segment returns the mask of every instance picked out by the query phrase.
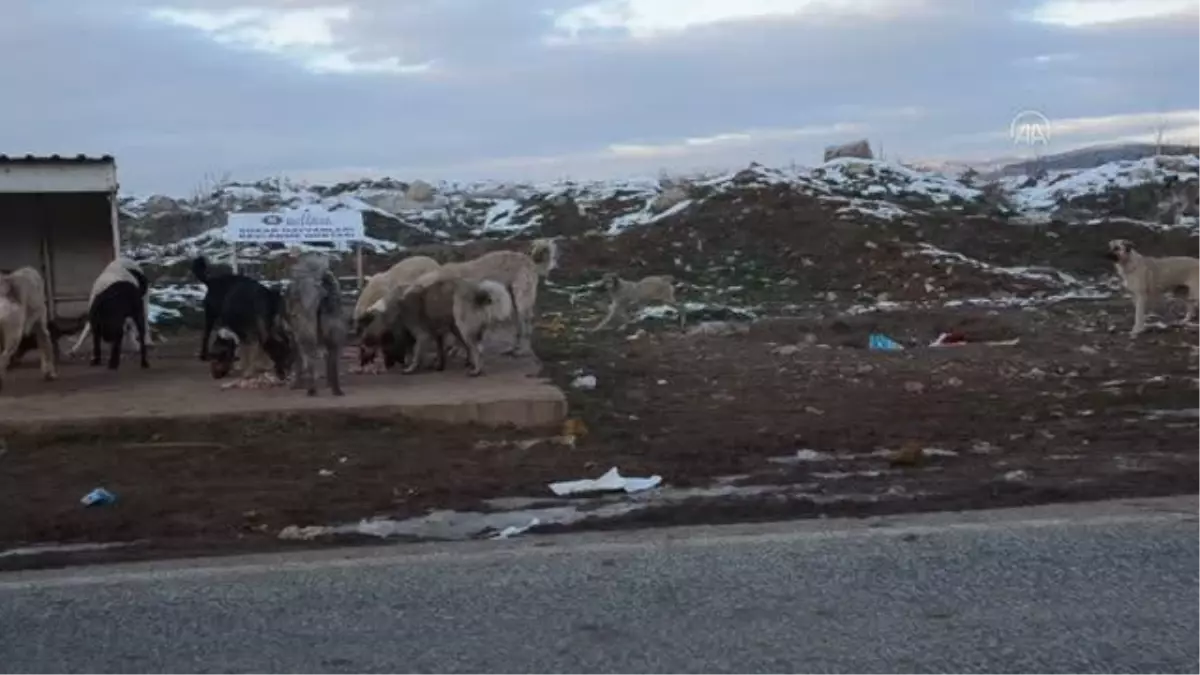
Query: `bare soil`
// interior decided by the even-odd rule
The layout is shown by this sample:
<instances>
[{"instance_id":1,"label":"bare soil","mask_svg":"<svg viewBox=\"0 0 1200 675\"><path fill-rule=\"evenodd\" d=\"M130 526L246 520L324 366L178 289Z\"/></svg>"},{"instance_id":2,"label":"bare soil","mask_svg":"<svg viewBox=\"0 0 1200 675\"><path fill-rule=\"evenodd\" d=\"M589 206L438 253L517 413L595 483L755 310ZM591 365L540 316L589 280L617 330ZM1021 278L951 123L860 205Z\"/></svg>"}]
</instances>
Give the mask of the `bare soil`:
<instances>
[{"instance_id":1,"label":"bare soil","mask_svg":"<svg viewBox=\"0 0 1200 675\"><path fill-rule=\"evenodd\" d=\"M690 336L673 329L592 334L543 330L538 343L546 372L569 392L572 413L588 430L571 448L549 438L561 430L537 432L418 423L341 413L276 412L219 422L201 417L96 424L7 434L0 464L0 547L47 542L143 541L140 547L68 556L0 557L0 568L149 556L217 553L284 546L275 536L286 525L332 524L380 514L404 518L437 509L479 508L481 501L494 497L544 495L551 481L597 475L615 465L626 475L661 474L671 486L709 486L718 478L738 484L804 484L820 495L875 495L875 499L828 503L802 499L699 500L582 526L611 527L950 508L961 509L1116 496L1184 493L1197 491L1195 333L1176 328L1147 334L1133 343L1094 302L1039 311L938 310L831 319L784 319L755 322L744 335ZM945 330L959 330L971 340L1021 339L1015 346L920 347ZM914 345L897 353L865 349L870 331L881 331ZM99 485L119 496L111 506L83 508L78 498ZM914 444L944 452L907 463L892 454ZM828 462L783 462L803 448L831 456ZM569 387L580 371L596 376L599 386L587 392ZM1156 416L1155 411L1182 411L1194 416ZM597 318L580 310L573 323Z\"/></svg>"}]
</instances>

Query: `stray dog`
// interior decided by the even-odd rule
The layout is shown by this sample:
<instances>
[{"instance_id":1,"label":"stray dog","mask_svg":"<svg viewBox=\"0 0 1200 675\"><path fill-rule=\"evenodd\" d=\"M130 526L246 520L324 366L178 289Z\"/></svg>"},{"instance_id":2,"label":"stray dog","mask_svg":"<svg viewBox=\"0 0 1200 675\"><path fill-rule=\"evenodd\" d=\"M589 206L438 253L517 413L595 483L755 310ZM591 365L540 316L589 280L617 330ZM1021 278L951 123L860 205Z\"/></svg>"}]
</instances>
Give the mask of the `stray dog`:
<instances>
[{"instance_id":1,"label":"stray dog","mask_svg":"<svg viewBox=\"0 0 1200 675\"><path fill-rule=\"evenodd\" d=\"M389 306L389 317L394 323L394 333L405 331L416 337L412 357L402 373L414 373L419 366L421 355L432 340L437 346L437 370L444 370L446 361L445 338L447 334L453 335L466 351L469 364L468 375L475 376L482 374L482 361L479 346L488 327L509 320L514 310L514 303L509 291L504 285L496 281L463 279L444 269L424 276L404 291L395 303Z\"/></svg>"},{"instance_id":2,"label":"stray dog","mask_svg":"<svg viewBox=\"0 0 1200 675\"><path fill-rule=\"evenodd\" d=\"M1135 315L1130 335L1135 337L1144 331L1147 306L1151 299L1184 286L1187 290L1187 309L1182 324L1189 324L1196 316L1197 304L1200 299L1200 259L1188 256L1154 257L1144 256L1137 252L1132 242L1122 239L1116 239L1109 242L1107 257L1112 260L1126 288L1133 296Z\"/></svg>"},{"instance_id":3,"label":"stray dog","mask_svg":"<svg viewBox=\"0 0 1200 675\"><path fill-rule=\"evenodd\" d=\"M49 322L44 281L40 273L32 267L22 267L9 274L0 274L0 390L11 360L26 335L32 333L36 338L40 355L42 372L44 380L52 380L57 378L53 347L49 330Z\"/></svg>"},{"instance_id":4,"label":"stray dog","mask_svg":"<svg viewBox=\"0 0 1200 675\"><path fill-rule=\"evenodd\" d=\"M396 345L397 337L391 334L390 327L382 318L388 295L396 288L410 284L422 275L440 268L439 262L425 256L412 256L397 263L386 271L372 277L360 293L353 315L355 336L359 338L360 367L364 369L374 362L378 351L383 351L385 367L389 369L397 362L396 353L404 354L411 345Z\"/></svg>"},{"instance_id":5,"label":"stray dog","mask_svg":"<svg viewBox=\"0 0 1200 675\"><path fill-rule=\"evenodd\" d=\"M98 295L112 284L122 281L127 281L136 285L142 290L143 308L142 312L143 320L143 329L148 344L154 344L148 325L149 309L148 284L147 279L140 265L131 259L119 257L108 264L97 277L92 286L88 302L89 312ZM92 330L91 321L85 321L81 332L76 341L68 351L69 356L75 354L83 344Z\"/></svg>"},{"instance_id":6,"label":"stray dog","mask_svg":"<svg viewBox=\"0 0 1200 675\"><path fill-rule=\"evenodd\" d=\"M606 273L603 278L601 284L610 293L611 301L607 315L592 331L597 331L607 326L619 313L623 320L622 327L628 323L631 310L654 303L664 304L673 308L678 313L681 328L685 322L685 315L675 298L673 286L674 278L669 275L648 276L637 282L631 282L623 279L614 273Z\"/></svg>"},{"instance_id":7,"label":"stray dog","mask_svg":"<svg viewBox=\"0 0 1200 675\"><path fill-rule=\"evenodd\" d=\"M256 280L239 276L223 287L223 302L212 314L212 324L216 329L211 348L205 342L203 355L210 361L210 373L214 379L222 379L231 371L240 351L244 379L252 377L263 352L273 361L275 373L281 380L286 377L291 355L290 346L281 326L282 297L279 291L267 287ZM208 309L206 305L206 324L208 321Z\"/></svg>"},{"instance_id":8,"label":"stray dog","mask_svg":"<svg viewBox=\"0 0 1200 675\"><path fill-rule=\"evenodd\" d=\"M225 308L227 296L235 286L247 283L258 284L256 280L241 274L223 274L214 276L209 274L209 265L204 257L200 256L193 260L192 271L197 280L206 285L206 293L203 301L204 313L204 328L199 358L203 361L208 360L210 339L217 322Z\"/></svg>"},{"instance_id":9,"label":"stray dog","mask_svg":"<svg viewBox=\"0 0 1200 675\"><path fill-rule=\"evenodd\" d=\"M295 349L296 387L305 386L310 397L317 393L314 365L321 350L325 352L326 379L333 396L344 395L339 383L338 361L347 337L347 326L343 314L340 286L325 256L313 253L301 255L291 269L291 281L285 292L285 320L290 337Z\"/></svg>"},{"instance_id":10,"label":"stray dog","mask_svg":"<svg viewBox=\"0 0 1200 675\"><path fill-rule=\"evenodd\" d=\"M516 319L516 343L505 352L514 356L532 354L532 338L539 278L548 276L557 263L557 243L551 239L538 239L531 245L530 254L513 251L494 251L469 261L443 265L442 269L459 278L476 281L490 280L505 286L510 293Z\"/></svg>"},{"instance_id":11,"label":"stray dog","mask_svg":"<svg viewBox=\"0 0 1200 675\"><path fill-rule=\"evenodd\" d=\"M99 365L101 358L101 344L103 340L112 344L108 365L108 369L115 370L119 367L120 355L127 322L133 321L138 340L141 368L148 368L146 348L146 324L144 312L147 288L144 276L139 275L140 285L126 280L121 280L108 284L93 300L89 308L88 321L93 343L92 366Z\"/></svg>"}]
</instances>

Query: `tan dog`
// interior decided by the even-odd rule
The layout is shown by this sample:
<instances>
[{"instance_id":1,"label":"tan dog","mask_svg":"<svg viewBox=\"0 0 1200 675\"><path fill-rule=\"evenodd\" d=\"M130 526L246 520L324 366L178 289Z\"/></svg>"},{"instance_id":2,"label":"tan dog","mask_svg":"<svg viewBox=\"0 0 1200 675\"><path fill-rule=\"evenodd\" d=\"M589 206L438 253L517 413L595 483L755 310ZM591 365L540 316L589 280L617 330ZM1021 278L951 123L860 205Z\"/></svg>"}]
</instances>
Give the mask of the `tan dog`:
<instances>
[{"instance_id":1,"label":"tan dog","mask_svg":"<svg viewBox=\"0 0 1200 675\"><path fill-rule=\"evenodd\" d=\"M1181 287L1186 287L1188 291L1186 313L1183 319L1184 324L1190 323L1196 316L1197 304L1200 299L1200 259L1188 256L1154 257L1144 256L1137 252L1132 242L1122 239L1116 239L1109 242L1108 257L1114 261L1116 269L1126 287L1133 296L1135 315L1130 335L1135 337L1144 331L1147 305L1155 298Z\"/></svg>"},{"instance_id":2,"label":"tan dog","mask_svg":"<svg viewBox=\"0 0 1200 675\"><path fill-rule=\"evenodd\" d=\"M557 263L557 244L551 239L540 239L533 243L530 254L512 251L494 251L469 261L444 265L442 269L462 279L473 281L491 280L507 288L511 293L516 321L516 344L505 352L515 356L532 354L531 345L539 278L547 276Z\"/></svg>"},{"instance_id":3,"label":"tan dog","mask_svg":"<svg viewBox=\"0 0 1200 675\"><path fill-rule=\"evenodd\" d=\"M422 355L431 342L435 343L437 351L437 370L444 370L446 360L445 337L451 334L465 348L469 365L468 374L475 377L483 373L479 345L489 327L509 320L515 308L507 287L495 281L463 279L443 268L425 275L406 288L395 302L389 305L387 315L393 322L393 333L406 331L415 337L412 358L402 372L411 374L419 367Z\"/></svg>"},{"instance_id":4,"label":"tan dog","mask_svg":"<svg viewBox=\"0 0 1200 675\"><path fill-rule=\"evenodd\" d=\"M597 331L607 326L619 313L623 321L622 326L627 325L632 310L651 304L664 304L673 308L679 316L680 326L685 324L685 315L675 298L673 286L674 278L669 275L648 276L637 282L631 282L623 279L613 273L608 273L603 277L602 286L609 291L611 300L608 312L602 321L592 330Z\"/></svg>"},{"instance_id":5,"label":"tan dog","mask_svg":"<svg viewBox=\"0 0 1200 675\"><path fill-rule=\"evenodd\" d=\"M50 336L48 312L45 299L45 283L39 272L31 267L22 267L9 274L0 273L0 389L2 389L7 370L24 337L31 333L35 334L41 361L41 368L44 379L51 380L57 377L52 341Z\"/></svg>"},{"instance_id":6,"label":"tan dog","mask_svg":"<svg viewBox=\"0 0 1200 675\"><path fill-rule=\"evenodd\" d=\"M387 335L388 327L383 318L388 296L396 289L408 285L424 274L441 268L439 263L433 259L425 256L413 256L400 261L384 272L370 278L360 294L355 307L352 318L354 329L360 343L360 368L365 368L376 360L377 350L388 344L392 336Z\"/></svg>"}]
</instances>

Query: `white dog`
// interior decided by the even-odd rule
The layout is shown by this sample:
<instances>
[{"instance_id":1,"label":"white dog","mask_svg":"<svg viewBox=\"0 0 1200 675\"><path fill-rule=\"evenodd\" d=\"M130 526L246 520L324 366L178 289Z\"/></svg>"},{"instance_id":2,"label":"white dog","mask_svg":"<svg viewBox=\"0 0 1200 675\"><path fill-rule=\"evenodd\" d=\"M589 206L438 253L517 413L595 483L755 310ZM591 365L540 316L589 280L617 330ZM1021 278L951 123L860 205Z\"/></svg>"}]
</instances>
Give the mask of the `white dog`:
<instances>
[{"instance_id":1,"label":"white dog","mask_svg":"<svg viewBox=\"0 0 1200 675\"><path fill-rule=\"evenodd\" d=\"M1133 338L1144 331L1147 304L1154 298L1181 287L1186 287L1188 291L1186 313L1183 319L1184 324L1190 323L1196 316L1197 304L1200 299L1200 259L1188 256L1154 257L1144 256L1136 251L1132 242L1122 239L1116 239L1109 242L1108 257L1114 261L1116 269L1126 287L1133 296L1135 313L1134 324L1130 333Z\"/></svg>"}]
</instances>

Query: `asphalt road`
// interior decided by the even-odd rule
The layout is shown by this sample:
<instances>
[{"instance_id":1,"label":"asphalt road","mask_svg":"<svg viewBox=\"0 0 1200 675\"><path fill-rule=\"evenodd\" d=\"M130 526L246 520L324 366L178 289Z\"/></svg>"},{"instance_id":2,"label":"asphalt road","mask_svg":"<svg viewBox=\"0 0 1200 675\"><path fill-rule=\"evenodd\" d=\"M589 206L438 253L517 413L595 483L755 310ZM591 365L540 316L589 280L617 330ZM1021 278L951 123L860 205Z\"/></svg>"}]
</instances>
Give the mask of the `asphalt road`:
<instances>
[{"instance_id":1,"label":"asphalt road","mask_svg":"<svg viewBox=\"0 0 1200 675\"><path fill-rule=\"evenodd\" d=\"M1198 536L1195 498L960 515L947 514L866 521L815 521L757 526L584 535L150 564L0 575L0 669L10 672L874 672L1198 672Z\"/></svg>"}]
</instances>

